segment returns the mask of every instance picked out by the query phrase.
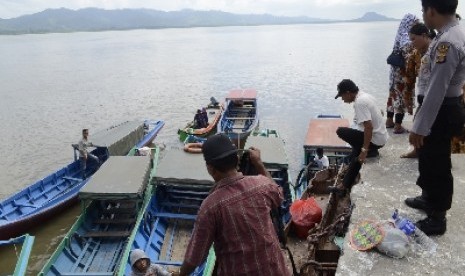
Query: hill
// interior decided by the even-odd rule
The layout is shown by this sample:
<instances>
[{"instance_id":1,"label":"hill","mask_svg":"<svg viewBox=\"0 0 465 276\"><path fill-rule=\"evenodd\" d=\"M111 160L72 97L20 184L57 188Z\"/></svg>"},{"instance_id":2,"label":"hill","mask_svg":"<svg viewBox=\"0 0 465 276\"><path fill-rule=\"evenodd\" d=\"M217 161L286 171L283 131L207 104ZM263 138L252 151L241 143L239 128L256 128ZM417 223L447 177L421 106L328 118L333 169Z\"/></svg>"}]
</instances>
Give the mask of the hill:
<instances>
[{"instance_id":1,"label":"hill","mask_svg":"<svg viewBox=\"0 0 465 276\"><path fill-rule=\"evenodd\" d=\"M126 30L135 29L179 28L198 27L231 26L275 25L341 22L339 21L308 17L304 16L298 17L292 17L276 16L268 14L236 14L219 11L199 11L187 9L169 12L147 9L131 9L109 10L94 8L88 8L76 10L63 8L59 9L48 9L41 12L10 19L0 19L0 34L18 34L41 33L87 31ZM361 18L350 21L372 21L389 20L391 19L375 13L367 13Z\"/></svg>"},{"instance_id":2,"label":"hill","mask_svg":"<svg viewBox=\"0 0 465 276\"><path fill-rule=\"evenodd\" d=\"M350 20L348 21L353 22L364 22L383 21L398 21L398 19L390 18L383 15L379 14L375 12L367 12L361 17L356 19Z\"/></svg>"}]
</instances>

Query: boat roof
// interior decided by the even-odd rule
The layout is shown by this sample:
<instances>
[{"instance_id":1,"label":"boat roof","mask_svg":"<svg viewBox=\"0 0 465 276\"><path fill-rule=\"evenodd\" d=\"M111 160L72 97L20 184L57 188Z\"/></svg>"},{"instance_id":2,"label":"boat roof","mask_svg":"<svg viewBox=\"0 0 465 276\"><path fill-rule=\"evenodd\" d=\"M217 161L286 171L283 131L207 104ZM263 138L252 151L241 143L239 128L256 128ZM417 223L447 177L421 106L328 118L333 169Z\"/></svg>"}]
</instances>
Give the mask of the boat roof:
<instances>
[{"instance_id":1,"label":"boat roof","mask_svg":"<svg viewBox=\"0 0 465 276\"><path fill-rule=\"evenodd\" d=\"M144 121L127 121L117 125L113 126L104 130L100 131L90 135L89 140L95 145L101 147L107 147L109 151L110 155L118 155L122 156L127 154L131 148L135 145L141 140L144 135Z\"/></svg>"},{"instance_id":2,"label":"boat roof","mask_svg":"<svg viewBox=\"0 0 465 276\"><path fill-rule=\"evenodd\" d=\"M257 91L253 89L238 89L234 90L230 90L226 98L228 100L238 100L243 99L241 100L252 99L256 99L257 97Z\"/></svg>"},{"instance_id":3,"label":"boat roof","mask_svg":"<svg viewBox=\"0 0 465 276\"><path fill-rule=\"evenodd\" d=\"M284 168L288 168L288 162L284 146L284 142L282 138L278 137L251 136L249 136L245 144L244 148L246 149L251 147L255 147L259 149L262 161L267 168L272 167Z\"/></svg>"},{"instance_id":4,"label":"boat roof","mask_svg":"<svg viewBox=\"0 0 465 276\"><path fill-rule=\"evenodd\" d=\"M326 149L349 149L351 148L349 144L342 140L337 136L336 131L338 127L349 127L349 120L342 118L315 118L310 121L305 140L304 148L318 148L320 147Z\"/></svg>"},{"instance_id":5,"label":"boat roof","mask_svg":"<svg viewBox=\"0 0 465 276\"><path fill-rule=\"evenodd\" d=\"M202 154L187 153L179 149L172 149L167 151L164 157L159 162L154 180L156 184L183 186L188 186L192 185L195 186L204 185L210 186L214 185L214 180L209 174L206 167L204 159Z\"/></svg>"},{"instance_id":6,"label":"boat roof","mask_svg":"<svg viewBox=\"0 0 465 276\"><path fill-rule=\"evenodd\" d=\"M142 198L143 193L149 180L151 168L151 159L147 156L111 156L91 178L87 184L83 187L79 193L79 198L84 199L129 199Z\"/></svg>"}]
</instances>

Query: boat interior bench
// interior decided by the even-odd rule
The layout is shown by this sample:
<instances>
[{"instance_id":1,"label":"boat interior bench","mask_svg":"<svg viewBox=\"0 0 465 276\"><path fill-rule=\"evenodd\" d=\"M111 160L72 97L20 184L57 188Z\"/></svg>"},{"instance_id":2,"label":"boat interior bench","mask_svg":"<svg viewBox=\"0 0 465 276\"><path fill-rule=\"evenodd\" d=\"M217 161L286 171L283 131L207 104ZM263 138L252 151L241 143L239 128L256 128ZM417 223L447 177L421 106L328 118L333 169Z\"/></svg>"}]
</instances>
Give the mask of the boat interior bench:
<instances>
[{"instance_id":1,"label":"boat interior bench","mask_svg":"<svg viewBox=\"0 0 465 276\"><path fill-rule=\"evenodd\" d=\"M81 236L84 237L99 237L103 238L108 237L128 237L131 233L131 231L114 231L110 232L106 231L97 231L93 232L88 232Z\"/></svg>"}]
</instances>

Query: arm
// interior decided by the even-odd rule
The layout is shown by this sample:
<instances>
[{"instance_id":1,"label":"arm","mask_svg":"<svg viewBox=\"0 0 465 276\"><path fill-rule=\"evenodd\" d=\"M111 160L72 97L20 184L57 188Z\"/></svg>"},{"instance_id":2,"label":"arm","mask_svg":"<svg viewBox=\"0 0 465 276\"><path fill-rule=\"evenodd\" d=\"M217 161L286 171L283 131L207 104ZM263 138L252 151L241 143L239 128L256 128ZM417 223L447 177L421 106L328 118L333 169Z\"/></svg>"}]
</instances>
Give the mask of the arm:
<instances>
[{"instance_id":1,"label":"arm","mask_svg":"<svg viewBox=\"0 0 465 276\"><path fill-rule=\"evenodd\" d=\"M363 122L364 128L364 138L363 145L362 149L358 158L361 163L365 162L365 161L370 144L373 134L373 126L371 120L370 120Z\"/></svg>"},{"instance_id":2,"label":"arm","mask_svg":"<svg viewBox=\"0 0 465 276\"><path fill-rule=\"evenodd\" d=\"M272 178L271 174L267 171L261 159L260 154L260 150L256 148L252 147L249 150L250 156L250 160L259 174L267 177L271 179L273 179Z\"/></svg>"},{"instance_id":3,"label":"arm","mask_svg":"<svg viewBox=\"0 0 465 276\"><path fill-rule=\"evenodd\" d=\"M210 248L213 243L213 241L215 230L214 215L210 212L208 213L202 210L203 203L200 209L196 220L194 225L194 229L187 248L186 251L184 260L179 272L179 274L172 274L177 275L186 276L193 272L197 266L198 266L207 258Z\"/></svg>"}]
</instances>

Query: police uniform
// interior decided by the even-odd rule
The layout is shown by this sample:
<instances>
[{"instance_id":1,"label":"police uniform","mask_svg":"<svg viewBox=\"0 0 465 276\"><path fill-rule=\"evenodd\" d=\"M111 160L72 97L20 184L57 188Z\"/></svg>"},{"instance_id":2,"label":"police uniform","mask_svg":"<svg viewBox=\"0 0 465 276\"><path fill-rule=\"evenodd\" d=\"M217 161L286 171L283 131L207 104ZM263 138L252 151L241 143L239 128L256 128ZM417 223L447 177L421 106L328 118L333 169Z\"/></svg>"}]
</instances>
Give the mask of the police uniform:
<instances>
[{"instance_id":1,"label":"police uniform","mask_svg":"<svg viewBox=\"0 0 465 276\"><path fill-rule=\"evenodd\" d=\"M424 145L418 149L419 165L419 176L416 184L421 187L431 213L440 212L444 214L451 207L453 191L453 177L451 171L451 137L462 130L465 120L465 111L462 98L462 87L465 82L465 34L459 25L458 20L454 20L439 30L437 37L432 42L422 61L420 72L420 79L425 81L423 103L417 114L411 132L424 136Z\"/></svg>"}]
</instances>

